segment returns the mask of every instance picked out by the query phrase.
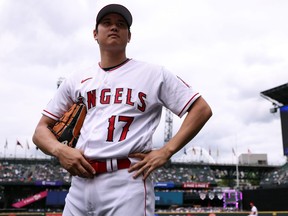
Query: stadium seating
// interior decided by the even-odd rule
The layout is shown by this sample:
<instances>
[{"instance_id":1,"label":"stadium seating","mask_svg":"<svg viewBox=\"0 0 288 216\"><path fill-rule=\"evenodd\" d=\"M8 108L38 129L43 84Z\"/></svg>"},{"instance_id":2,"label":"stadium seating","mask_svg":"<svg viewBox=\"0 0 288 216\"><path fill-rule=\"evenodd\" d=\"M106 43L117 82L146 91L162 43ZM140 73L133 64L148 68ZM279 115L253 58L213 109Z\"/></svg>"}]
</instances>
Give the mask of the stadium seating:
<instances>
[{"instance_id":1,"label":"stadium seating","mask_svg":"<svg viewBox=\"0 0 288 216\"><path fill-rule=\"evenodd\" d=\"M69 184L71 180L70 174L64 169L60 165L57 161L52 159L33 160L21 159L23 160L7 159L0 159L0 183L18 182L29 183L36 181L60 181ZM230 186L225 184L226 180L229 179L235 181L236 177L236 173L235 169L228 168L226 169L212 169L209 165L197 164L170 164L154 171L153 177L155 182L173 182L176 184L181 184L187 182L205 182L215 186L219 184L222 186ZM256 170L239 171L239 181L242 187L251 187L256 184L254 182L260 181L260 186L273 185L288 185L288 163L280 168L263 174Z\"/></svg>"}]
</instances>

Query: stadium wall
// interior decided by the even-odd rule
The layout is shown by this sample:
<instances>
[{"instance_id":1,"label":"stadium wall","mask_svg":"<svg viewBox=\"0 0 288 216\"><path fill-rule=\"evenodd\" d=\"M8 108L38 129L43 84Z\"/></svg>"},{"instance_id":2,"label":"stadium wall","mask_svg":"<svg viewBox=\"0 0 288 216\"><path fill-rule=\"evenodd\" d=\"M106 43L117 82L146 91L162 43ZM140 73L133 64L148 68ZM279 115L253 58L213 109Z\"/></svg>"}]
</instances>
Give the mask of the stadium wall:
<instances>
[{"instance_id":1,"label":"stadium wall","mask_svg":"<svg viewBox=\"0 0 288 216\"><path fill-rule=\"evenodd\" d=\"M255 204L256 207L257 205L258 210L265 211L272 211L276 209L279 211L287 211L288 209L287 194L288 196L288 188L268 188L270 189L266 189L246 190L242 191L244 199L243 200L243 205L245 209L249 209L249 204L252 200Z\"/></svg>"},{"instance_id":2,"label":"stadium wall","mask_svg":"<svg viewBox=\"0 0 288 216\"><path fill-rule=\"evenodd\" d=\"M250 213L248 212L238 212L218 213L192 213L194 212L188 213L182 213L167 212L163 213L155 213L155 216L243 216L245 215L246 216ZM62 214L60 213L44 213L46 212L40 213L29 212L13 213L1 213L0 211L0 216L62 216ZM283 211L284 212L278 211L275 211L271 212L259 212L258 215L261 216L288 216L288 210L287 212Z\"/></svg>"},{"instance_id":3,"label":"stadium wall","mask_svg":"<svg viewBox=\"0 0 288 216\"><path fill-rule=\"evenodd\" d=\"M55 186L39 186L31 185L27 186L23 185L11 185L5 187L5 195L6 199L0 202L0 212L3 212L4 209L9 209L14 202L15 198L19 198L28 197L27 194L31 194L33 195L45 190L49 191L46 198L30 204L29 207L31 209L41 209L48 208L55 209L55 207L61 209L64 204L64 198L66 194L69 187L68 185L59 187ZM249 202L253 201L257 207L261 211L288 211L287 199L286 197L288 193L288 187L277 188L276 187L272 188L262 188L251 190L242 190L243 197L241 210L247 211L250 209ZM165 197L167 194L171 197L175 198L179 206L183 202L184 206L190 206L194 203L204 206L208 206L209 199L202 200L198 197L192 197L193 193L185 192L177 192L178 197L175 197L175 192L170 191L170 192L161 193L161 191L156 192L156 194L160 199L155 201L157 205L162 205L167 203L157 203L157 202L168 200L169 196ZM222 201L215 198L213 201L213 206L222 206ZM169 205L173 205L170 202ZM162 201L161 197L164 199ZM25 206L24 209L25 212Z\"/></svg>"}]
</instances>

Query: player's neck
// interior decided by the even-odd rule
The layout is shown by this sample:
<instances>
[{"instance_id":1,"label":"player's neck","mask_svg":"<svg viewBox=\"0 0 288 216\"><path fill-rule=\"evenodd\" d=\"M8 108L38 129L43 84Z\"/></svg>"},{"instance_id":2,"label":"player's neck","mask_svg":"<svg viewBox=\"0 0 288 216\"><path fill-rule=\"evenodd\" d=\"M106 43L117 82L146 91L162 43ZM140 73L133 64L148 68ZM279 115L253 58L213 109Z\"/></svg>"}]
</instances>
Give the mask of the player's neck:
<instances>
[{"instance_id":1,"label":"player's neck","mask_svg":"<svg viewBox=\"0 0 288 216\"><path fill-rule=\"evenodd\" d=\"M110 54L109 53L103 54L102 52L101 56L101 60L100 63L99 63L102 68L107 68L112 67L116 65L118 65L125 61L126 60L127 60L126 54L122 52L123 53L115 54L116 53Z\"/></svg>"}]
</instances>

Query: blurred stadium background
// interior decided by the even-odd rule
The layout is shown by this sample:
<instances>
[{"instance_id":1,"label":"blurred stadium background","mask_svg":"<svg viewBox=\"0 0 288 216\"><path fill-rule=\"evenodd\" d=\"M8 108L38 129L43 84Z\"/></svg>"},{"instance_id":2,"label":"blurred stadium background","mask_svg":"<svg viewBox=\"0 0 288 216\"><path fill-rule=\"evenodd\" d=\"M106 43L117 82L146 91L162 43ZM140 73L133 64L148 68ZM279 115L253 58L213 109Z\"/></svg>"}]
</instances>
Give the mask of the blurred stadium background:
<instances>
[{"instance_id":1,"label":"blurred stadium background","mask_svg":"<svg viewBox=\"0 0 288 216\"><path fill-rule=\"evenodd\" d=\"M266 215L271 215L274 210L287 212L282 214L278 213L276 215L288 215L288 211L288 207L286 198L288 193L288 164L281 166L273 166L253 161L254 156L253 153L249 164L239 164L238 169L239 175L237 181L237 175L235 165L179 162L171 162L159 169L154 174L156 201L156 213L159 215L176 215L180 213L186 213L184 215L208 215L208 212L225 213L226 216L230 212L233 216L238 212L247 213L250 209L249 202L253 200L261 212L272 212ZM0 209L1 215L31 215L50 215L55 212L60 215L64 205L64 200L70 185L71 176L67 171L63 169L55 159L0 159Z\"/></svg>"},{"instance_id":2,"label":"blurred stadium background","mask_svg":"<svg viewBox=\"0 0 288 216\"><path fill-rule=\"evenodd\" d=\"M208 151L199 147L191 147L186 149L181 157L172 160L163 167L155 171L153 175L155 184L156 208L155 215L165 215L206 216L223 215L227 216L238 215L248 215L250 210L249 202L253 201L259 210L261 216L288 215L288 204L287 200L288 190L288 163L281 165L268 165L267 154L255 154L249 153L239 155L238 159L236 164L216 164ZM62 168L55 158L12 158L4 156L0 160L0 216L36 215L55 216L60 216L64 206L65 198L70 186L71 178L70 174ZM272 113L280 110L281 118L283 145L284 156L288 156L288 83L259 93L264 97L272 102L273 108L269 111ZM171 114L166 110L165 140L170 140L172 123Z\"/></svg>"}]
</instances>

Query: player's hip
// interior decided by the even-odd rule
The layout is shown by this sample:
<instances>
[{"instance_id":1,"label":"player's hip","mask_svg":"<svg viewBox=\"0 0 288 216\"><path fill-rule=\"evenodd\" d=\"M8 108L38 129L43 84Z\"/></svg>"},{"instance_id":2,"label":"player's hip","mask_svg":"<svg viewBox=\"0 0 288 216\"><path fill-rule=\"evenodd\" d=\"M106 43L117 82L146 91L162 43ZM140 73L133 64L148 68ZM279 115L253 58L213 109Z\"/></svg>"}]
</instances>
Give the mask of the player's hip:
<instances>
[{"instance_id":1,"label":"player's hip","mask_svg":"<svg viewBox=\"0 0 288 216\"><path fill-rule=\"evenodd\" d=\"M91 215L95 216L102 215L135 215L134 212L139 212L139 216L149 216L154 214L155 197L154 196L154 187L150 178L144 181L143 181L141 177L134 179L133 177L133 173L128 173L128 170L124 169L109 173L104 173L94 177L93 179L86 179L75 177L72 180L72 184L66 199L66 204L65 208L70 209L75 209L72 211L78 211L77 215Z\"/></svg>"}]
</instances>

